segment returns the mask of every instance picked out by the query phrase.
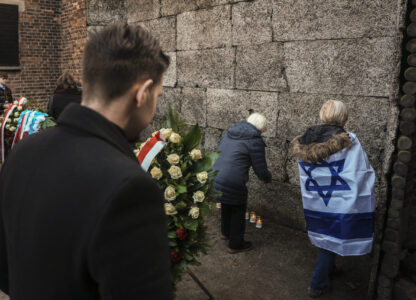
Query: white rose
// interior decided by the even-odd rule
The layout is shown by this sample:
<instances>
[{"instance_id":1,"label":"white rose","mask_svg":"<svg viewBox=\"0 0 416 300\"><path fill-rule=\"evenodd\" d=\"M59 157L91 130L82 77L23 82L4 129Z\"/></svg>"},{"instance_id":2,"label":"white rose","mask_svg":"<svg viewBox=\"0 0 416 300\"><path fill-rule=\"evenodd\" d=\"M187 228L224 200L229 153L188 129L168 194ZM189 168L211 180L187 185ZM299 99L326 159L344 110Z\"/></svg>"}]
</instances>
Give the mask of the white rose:
<instances>
[{"instance_id":1,"label":"white rose","mask_svg":"<svg viewBox=\"0 0 416 300\"><path fill-rule=\"evenodd\" d=\"M205 198L205 196L203 192L202 191L198 191L193 194L194 203L201 202L203 202Z\"/></svg>"},{"instance_id":2,"label":"white rose","mask_svg":"<svg viewBox=\"0 0 416 300\"><path fill-rule=\"evenodd\" d=\"M22 111L23 107L21 106L19 106L17 107L18 111Z\"/></svg>"},{"instance_id":3,"label":"white rose","mask_svg":"<svg viewBox=\"0 0 416 300\"><path fill-rule=\"evenodd\" d=\"M10 126L10 130L9 128L10 131L15 131L16 129L16 127L14 126Z\"/></svg>"},{"instance_id":4,"label":"white rose","mask_svg":"<svg viewBox=\"0 0 416 300\"><path fill-rule=\"evenodd\" d=\"M10 125L8 124L6 124L5 128L8 130L10 130Z\"/></svg>"},{"instance_id":5,"label":"white rose","mask_svg":"<svg viewBox=\"0 0 416 300\"><path fill-rule=\"evenodd\" d=\"M12 122L11 118L8 118L6 121L6 123L11 123Z\"/></svg>"},{"instance_id":6,"label":"white rose","mask_svg":"<svg viewBox=\"0 0 416 300\"><path fill-rule=\"evenodd\" d=\"M165 214L168 215L173 215L177 214L177 212L174 206L170 203L165 203L164 206L165 210Z\"/></svg>"},{"instance_id":7,"label":"white rose","mask_svg":"<svg viewBox=\"0 0 416 300\"><path fill-rule=\"evenodd\" d=\"M12 102L16 105L18 105L18 101L16 101Z\"/></svg>"},{"instance_id":8,"label":"white rose","mask_svg":"<svg viewBox=\"0 0 416 300\"><path fill-rule=\"evenodd\" d=\"M171 166L168 171L169 174L171 175L172 179L177 179L182 177L182 173L180 168L176 166Z\"/></svg>"},{"instance_id":9,"label":"white rose","mask_svg":"<svg viewBox=\"0 0 416 300\"><path fill-rule=\"evenodd\" d=\"M171 201L175 200L176 196L176 193L175 188L171 187L173 186L169 186L165 189L164 193L164 197L167 201Z\"/></svg>"},{"instance_id":10,"label":"white rose","mask_svg":"<svg viewBox=\"0 0 416 300\"><path fill-rule=\"evenodd\" d=\"M163 175L162 171L158 168L157 167L153 167L150 172L151 176L156 179L159 180Z\"/></svg>"},{"instance_id":11,"label":"white rose","mask_svg":"<svg viewBox=\"0 0 416 300\"><path fill-rule=\"evenodd\" d=\"M198 173L196 174L197 180L201 183L203 184L207 181L208 177L208 173L206 171L202 171L204 172Z\"/></svg>"},{"instance_id":12,"label":"white rose","mask_svg":"<svg viewBox=\"0 0 416 300\"><path fill-rule=\"evenodd\" d=\"M192 160L196 161L202 158L202 155L201 150L197 149L193 149L190 153L190 155L192 159Z\"/></svg>"},{"instance_id":13,"label":"white rose","mask_svg":"<svg viewBox=\"0 0 416 300\"><path fill-rule=\"evenodd\" d=\"M197 219L199 216L199 208L197 207L192 207L189 212L189 214L193 219Z\"/></svg>"},{"instance_id":14,"label":"white rose","mask_svg":"<svg viewBox=\"0 0 416 300\"><path fill-rule=\"evenodd\" d=\"M173 132L171 128L166 128L168 129L163 129L162 131L162 135L163 135L165 139L169 139L169 138L172 133Z\"/></svg>"},{"instance_id":15,"label":"white rose","mask_svg":"<svg viewBox=\"0 0 416 300\"><path fill-rule=\"evenodd\" d=\"M179 143L179 142L181 138L181 136L179 134L172 132L169 138L169 142L170 141L173 143Z\"/></svg>"},{"instance_id":16,"label":"white rose","mask_svg":"<svg viewBox=\"0 0 416 300\"><path fill-rule=\"evenodd\" d=\"M138 149L134 149L133 151L136 156L139 154L140 150Z\"/></svg>"},{"instance_id":17,"label":"white rose","mask_svg":"<svg viewBox=\"0 0 416 300\"><path fill-rule=\"evenodd\" d=\"M167 161L172 165L177 165L179 163L180 159L179 155L175 154L171 154L167 157Z\"/></svg>"},{"instance_id":18,"label":"white rose","mask_svg":"<svg viewBox=\"0 0 416 300\"><path fill-rule=\"evenodd\" d=\"M17 112L15 112L14 115L14 117L17 117L15 118L19 117L19 113Z\"/></svg>"}]
</instances>

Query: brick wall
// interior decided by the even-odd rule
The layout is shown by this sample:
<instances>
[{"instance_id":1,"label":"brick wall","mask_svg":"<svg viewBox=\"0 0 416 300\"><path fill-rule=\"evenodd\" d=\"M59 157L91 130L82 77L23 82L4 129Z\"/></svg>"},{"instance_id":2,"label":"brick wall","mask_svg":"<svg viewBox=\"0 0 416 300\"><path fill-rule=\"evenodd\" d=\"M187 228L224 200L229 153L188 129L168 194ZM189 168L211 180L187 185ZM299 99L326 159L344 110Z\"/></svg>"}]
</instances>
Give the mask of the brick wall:
<instances>
[{"instance_id":1,"label":"brick wall","mask_svg":"<svg viewBox=\"0 0 416 300\"><path fill-rule=\"evenodd\" d=\"M61 68L63 70L69 70L77 80L82 80L82 63L83 49L86 39L86 0L80 0L74 1L66 0L62 0L62 14L61 18L62 24L62 50L61 57L62 61Z\"/></svg>"},{"instance_id":2,"label":"brick wall","mask_svg":"<svg viewBox=\"0 0 416 300\"><path fill-rule=\"evenodd\" d=\"M19 42L21 71L9 71L9 85L13 92L14 97L25 96L34 105L45 107L56 86L56 80L64 70L70 70L77 80L81 80L81 69L82 52L86 37L86 0L71 1L67 0L25 0L25 10L19 13Z\"/></svg>"},{"instance_id":3,"label":"brick wall","mask_svg":"<svg viewBox=\"0 0 416 300\"><path fill-rule=\"evenodd\" d=\"M9 72L9 84L13 92L14 97L23 96L27 97L34 105L44 105L55 88L55 84L56 80L60 74L61 30L60 7L61 5L60 0L26 0L25 5L25 10L19 13L19 41L21 70L17 72Z\"/></svg>"}]
</instances>

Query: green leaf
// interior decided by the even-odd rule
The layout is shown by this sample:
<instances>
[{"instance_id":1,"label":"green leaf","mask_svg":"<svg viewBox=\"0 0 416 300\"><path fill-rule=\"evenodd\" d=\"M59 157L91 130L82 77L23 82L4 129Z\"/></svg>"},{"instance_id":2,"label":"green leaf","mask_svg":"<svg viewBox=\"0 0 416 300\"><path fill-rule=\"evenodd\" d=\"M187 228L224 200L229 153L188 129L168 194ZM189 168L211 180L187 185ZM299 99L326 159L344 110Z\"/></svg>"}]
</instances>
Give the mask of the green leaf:
<instances>
[{"instance_id":1,"label":"green leaf","mask_svg":"<svg viewBox=\"0 0 416 300\"><path fill-rule=\"evenodd\" d=\"M171 239L175 239L177 236L175 231L171 231L168 233L168 237Z\"/></svg>"},{"instance_id":2,"label":"green leaf","mask_svg":"<svg viewBox=\"0 0 416 300\"><path fill-rule=\"evenodd\" d=\"M192 231L196 231L198 227L198 220L196 219L186 219L183 224L185 228Z\"/></svg>"},{"instance_id":3,"label":"green leaf","mask_svg":"<svg viewBox=\"0 0 416 300\"><path fill-rule=\"evenodd\" d=\"M42 130L47 128L56 126L56 122L55 121L52 117L48 116L47 116L44 121L40 124L40 129Z\"/></svg>"},{"instance_id":4,"label":"green leaf","mask_svg":"<svg viewBox=\"0 0 416 300\"><path fill-rule=\"evenodd\" d=\"M208 214L211 210L211 208L207 202L203 202L200 206L199 208L200 212L200 214L202 217Z\"/></svg>"},{"instance_id":5,"label":"green leaf","mask_svg":"<svg viewBox=\"0 0 416 300\"><path fill-rule=\"evenodd\" d=\"M171 239L170 241L169 239L169 247L176 247L177 246L177 242L176 241Z\"/></svg>"},{"instance_id":6,"label":"green leaf","mask_svg":"<svg viewBox=\"0 0 416 300\"><path fill-rule=\"evenodd\" d=\"M207 155L197 164L197 168L196 170L197 172L201 172L210 170L218 158L219 156L219 152L212 152Z\"/></svg>"},{"instance_id":7,"label":"green leaf","mask_svg":"<svg viewBox=\"0 0 416 300\"><path fill-rule=\"evenodd\" d=\"M187 207L187 204L183 201L181 201L175 205L175 207L177 210L181 210Z\"/></svg>"},{"instance_id":8,"label":"green leaf","mask_svg":"<svg viewBox=\"0 0 416 300\"><path fill-rule=\"evenodd\" d=\"M191 130L183 137L182 142L185 148L185 151L189 152L190 151L195 148L200 144L202 136L200 128L198 124L194 125Z\"/></svg>"},{"instance_id":9,"label":"green leaf","mask_svg":"<svg viewBox=\"0 0 416 300\"><path fill-rule=\"evenodd\" d=\"M182 185L177 185L176 188L178 194L182 194L187 192L187 187Z\"/></svg>"}]
</instances>

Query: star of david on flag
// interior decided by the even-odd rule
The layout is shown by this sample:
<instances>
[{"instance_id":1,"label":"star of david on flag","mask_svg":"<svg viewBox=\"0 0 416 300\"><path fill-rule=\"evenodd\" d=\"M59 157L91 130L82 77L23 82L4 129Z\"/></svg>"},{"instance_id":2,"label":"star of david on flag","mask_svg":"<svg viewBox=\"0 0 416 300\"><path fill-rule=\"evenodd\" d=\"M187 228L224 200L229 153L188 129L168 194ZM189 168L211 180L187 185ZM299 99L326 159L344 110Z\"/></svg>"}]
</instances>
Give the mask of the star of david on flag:
<instances>
[{"instance_id":1,"label":"star of david on flag","mask_svg":"<svg viewBox=\"0 0 416 300\"><path fill-rule=\"evenodd\" d=\"M343 171L344 167L345 159L335 161L328 163L327 162L311 164L306 162L299 162L300 166L308 176L307 180L305 182L305 189L308 191L316 191L323 200L326 206L327 206L331 198L334 191L344 191L351 190L350 186L347 183L339 174ZM312 173L316 168L328 168L331 174L331 179L329 185L321 185L313 178Z\"/></svg>"}]
</instances>

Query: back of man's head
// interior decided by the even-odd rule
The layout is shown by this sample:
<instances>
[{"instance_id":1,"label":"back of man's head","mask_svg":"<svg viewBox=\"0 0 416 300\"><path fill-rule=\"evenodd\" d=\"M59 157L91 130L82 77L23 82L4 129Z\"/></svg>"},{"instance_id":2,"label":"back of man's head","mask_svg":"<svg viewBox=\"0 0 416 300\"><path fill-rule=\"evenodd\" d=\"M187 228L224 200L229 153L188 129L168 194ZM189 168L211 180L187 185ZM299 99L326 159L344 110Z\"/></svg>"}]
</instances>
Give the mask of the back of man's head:
<instances>
[{"instance_id":1,"label":"back of man's head","mask_svg":"<svg viewBox=\"0 0 416 300\"><path fill-rule=\"evenodd\" d=\"M169 57L164 54L157 40L150 35L150 33L141 27L136 25L117 24L106 27L99 31L92 33L85 47L83 62L83 102L88 102L91 98L98 99L104 102L108 102L123 95L135 84L143 80L152 79L154 85L158 84L162 79L163 74L169 66Z\"/></svg>"}]
</instances>

